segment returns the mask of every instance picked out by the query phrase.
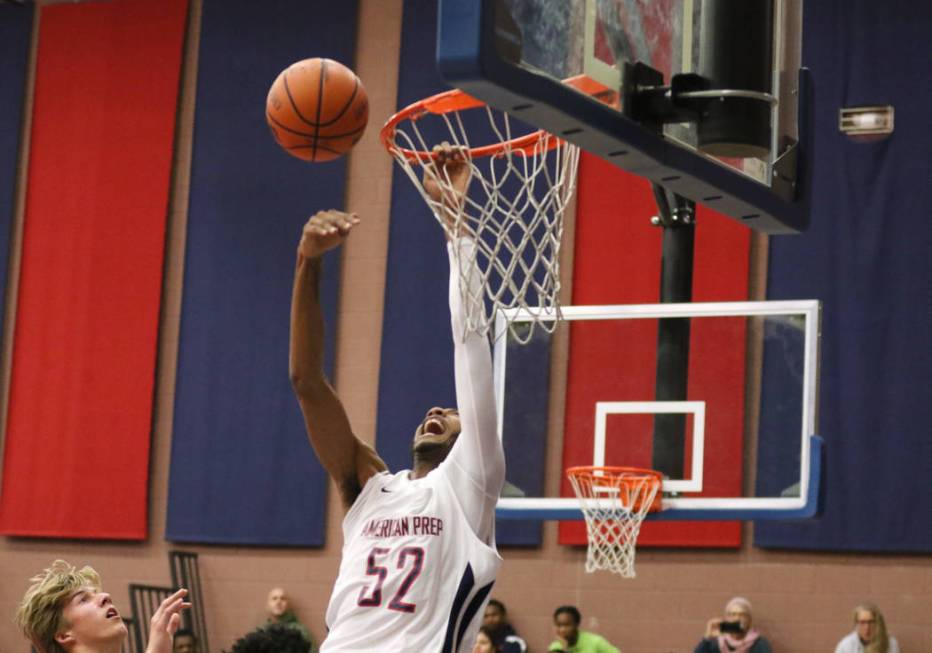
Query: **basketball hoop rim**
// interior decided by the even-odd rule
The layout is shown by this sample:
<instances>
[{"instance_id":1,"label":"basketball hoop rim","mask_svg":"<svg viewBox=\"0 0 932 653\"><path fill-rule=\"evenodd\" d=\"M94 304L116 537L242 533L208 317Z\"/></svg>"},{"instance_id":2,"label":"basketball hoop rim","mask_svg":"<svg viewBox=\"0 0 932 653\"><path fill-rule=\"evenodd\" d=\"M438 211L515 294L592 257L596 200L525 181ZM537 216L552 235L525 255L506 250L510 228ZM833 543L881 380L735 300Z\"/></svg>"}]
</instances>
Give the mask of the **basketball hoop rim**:
<instances>
[{"instance_id":1,"label":"basketball hoop rim","mask_svg":"<svg viewBox=\"0 0 932 653\"><path fill-rule=\"evenodd\" d=\"M458 89L453 89L439 93L411 104L396 113L388 119L380 131L380 139L383 145L390 154L404 156L408 161L422 163L435 159L437 155L432 152L404 148L395 143L395 136L398 125L405 120L416 121L427 114L442 115L459 111L485 107L486 103ZM471 159L497 155L506 151L519 152L529 155L553 150L564 140L541 129L522 136L496 143L466 149ZM590 96L602 101L609 101L616 93L602 84L584 75L580 75L563 80L565 83Z\"/></svg>"},{"instance_id":2,"label":"basketball hoop rim","mask_svg":"<svg viewBox=\"0 0 932 653\"><path fill-rule=\"evenodd\" d=\"M648 512L657 512L661 510L660 492L662 488L663 476L661 472L652 469L622 466L574 466L566 469L567 477L579 479L590 479L596 477L596 472L605 472L605 478L609 479L613 484L622 485L635 485L646 480L652 485L656 485L657 491L654 499L648 507Z\"/></svg>"}]
</instances>

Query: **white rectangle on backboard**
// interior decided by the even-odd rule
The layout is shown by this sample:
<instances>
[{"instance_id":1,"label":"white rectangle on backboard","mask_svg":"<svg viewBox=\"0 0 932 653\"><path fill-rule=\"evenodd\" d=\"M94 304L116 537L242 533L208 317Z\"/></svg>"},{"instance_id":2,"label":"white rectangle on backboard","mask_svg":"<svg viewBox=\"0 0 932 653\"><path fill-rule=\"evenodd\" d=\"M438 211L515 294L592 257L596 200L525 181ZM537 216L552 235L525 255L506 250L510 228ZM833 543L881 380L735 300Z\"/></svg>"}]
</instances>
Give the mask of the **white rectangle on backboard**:
<instances>
[{"instance_id":1,"label":"white rectangle on backboard","mask_svg":"<svg viewBox=\"0 0 932 653\"><path fill-rule=\"evenodd\" d=\"M663 492L702 492L703 475L705 405L704 401L619 401L613 402L601 401L596 403L593 461L593 466L604 466L607 434L606 424L608 416L614 414L693 414L692 461L689 477L685 479L663 479Z\"/></svg>"}]
</instances>

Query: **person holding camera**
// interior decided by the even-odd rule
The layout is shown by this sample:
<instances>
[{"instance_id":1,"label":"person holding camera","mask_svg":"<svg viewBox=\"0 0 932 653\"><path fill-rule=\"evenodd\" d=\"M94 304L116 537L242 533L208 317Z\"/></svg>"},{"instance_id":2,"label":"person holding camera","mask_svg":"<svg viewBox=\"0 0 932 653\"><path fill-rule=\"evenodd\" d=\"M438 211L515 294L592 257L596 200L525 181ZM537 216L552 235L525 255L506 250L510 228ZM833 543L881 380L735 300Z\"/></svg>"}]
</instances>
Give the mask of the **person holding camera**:
<instances>
[{"instance_id":1,"label":"person holding camera","mask_svg":"<svg viewBox=\"0 0 932 653\"><path fill-rule=\"evenodd\" d=\"M770 644L759 632L751 627L752 619L750 602L746 599L741 597L735 597L728 601L725 607L724 618L712 618L707 625L705 636L695 648L694 653L773 653Z\"/></svg>"}]
</instances>

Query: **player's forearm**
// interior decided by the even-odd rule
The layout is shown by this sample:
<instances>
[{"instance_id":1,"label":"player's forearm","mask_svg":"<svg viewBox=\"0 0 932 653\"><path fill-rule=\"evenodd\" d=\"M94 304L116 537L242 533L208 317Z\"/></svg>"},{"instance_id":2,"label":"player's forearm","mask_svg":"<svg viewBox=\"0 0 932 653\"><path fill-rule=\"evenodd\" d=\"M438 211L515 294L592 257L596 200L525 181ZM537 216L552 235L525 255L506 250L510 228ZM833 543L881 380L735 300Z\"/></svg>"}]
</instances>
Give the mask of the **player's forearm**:
<instances>
[{"instance_id":1,"label":"player's forearm","mask_svg":"<svg viewBox=\"0 0 932 653\"><path fill-rule=\"evenodd\" d=\"M323 369L324 347L324 323L322 310L319 298L319 280L321 273L321 258L309 259L299 255L296 268L292 300L289 363L289 372L292 384L299 395L311 393L320 388L326 381Z\"/></svg>"},{"instance_id":2,"label":"player's forearm","mask_svg":"<svg viewBox=\"0 0 932 653\"><path fill-rule=\"evenodd\" d=\"M466 332L466 314L460 284L467 284L469 297L482 297L481 282L474 261L476 245L471 239L460 237L449 244L451 272L449 296L454 343L454 359L457 401L462 427L461 438L470 440L455 448L452 454L461 464L462 468L474 473L474 481L482 487L487 495L497 498L504 481L505 471L504 455L497 431L491 355L487 337L474 332ZM460 276L458 257L471 272L465 279Z\"/></svg>"},{"instance_id":3,"label":"player's forearm","mask_svg":"<svg viewBox=\"0 0 932 653\"><path fill-rule=\"evenodd\" d=\"M484 337L470 335L465 342L456 341L455 348L456 388L458 408L462 425L461 441L451 454L463 469L472 475L475 483L483 488L484 494L497 500L505 480L505 462L502 444L498 436L490 354Z\"/></svg>"}]
</instances>

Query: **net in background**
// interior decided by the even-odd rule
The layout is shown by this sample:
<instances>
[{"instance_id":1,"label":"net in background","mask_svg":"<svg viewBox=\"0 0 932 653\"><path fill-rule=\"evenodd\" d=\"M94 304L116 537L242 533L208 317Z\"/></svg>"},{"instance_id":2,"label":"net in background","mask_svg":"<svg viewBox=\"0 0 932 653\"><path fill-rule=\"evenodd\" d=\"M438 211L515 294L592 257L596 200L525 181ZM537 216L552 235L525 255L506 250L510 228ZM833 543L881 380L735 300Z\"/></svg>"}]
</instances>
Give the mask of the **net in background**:
<instances>
[{"instance_id":1,"label":"net in background","mask_svg":"<svg viewBox=\"0 0 932 653\"><path fill-rule=\"evenodd\" d=\"M567 475L579 500L586 521L588 542L586 570L589 574L599 570L607 570L629 579L636 576L634 565L637 539L641 525L648 512L659 508L658 494L663 483L659 472L629 468L593 467L574 467L567 470Z\"/></svg>"}]
</instances>

